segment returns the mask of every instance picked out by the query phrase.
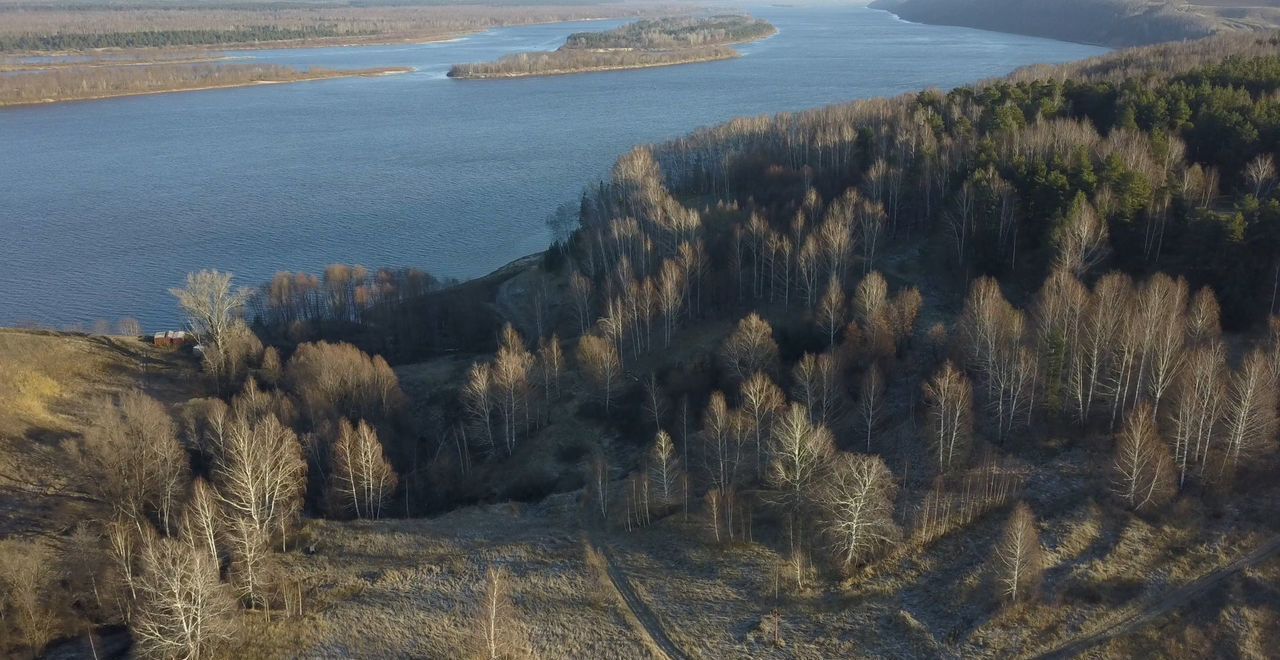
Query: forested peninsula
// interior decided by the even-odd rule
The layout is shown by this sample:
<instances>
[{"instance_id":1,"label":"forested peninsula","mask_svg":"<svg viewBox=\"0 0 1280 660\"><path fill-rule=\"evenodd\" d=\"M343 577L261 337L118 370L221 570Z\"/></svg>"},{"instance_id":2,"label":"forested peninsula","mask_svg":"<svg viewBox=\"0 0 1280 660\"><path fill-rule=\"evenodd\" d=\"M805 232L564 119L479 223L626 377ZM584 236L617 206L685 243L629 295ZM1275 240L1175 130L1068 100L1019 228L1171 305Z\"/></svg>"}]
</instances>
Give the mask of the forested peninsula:
<instances>
[{"instance_id":1,"label":"forested peninsula","mask_svg":"<svg viewBox=\"0 0 1280 660\"><path fill-rule=\"evenodd\" d=\"M908 21L931 24L969 27L1070 41L1118 47L1197 39L1224 32L1272 29L1280 24L1280 8L1246 0L1192 0L1188 2L1175 2L1167 0L1049 0L873 0L871 7L890 11Z\"/></svg>"},{"instance_id":2,"label":"forested peninsula","mask_svg":"<svg viewBox=\"0 0 1280 660\"><path fill-rule=\"evenodd\" d=\"M449 72L448 77L463 79L509 78L643 68L729 59L740 56L731 46L767 38L778 31L769 22L737 14L705 17L677 17L638 21L609 31L576 33L569 36L563 46L555 51L512 54L491 62L454 65Z\"/></svg>"}]
</instances>

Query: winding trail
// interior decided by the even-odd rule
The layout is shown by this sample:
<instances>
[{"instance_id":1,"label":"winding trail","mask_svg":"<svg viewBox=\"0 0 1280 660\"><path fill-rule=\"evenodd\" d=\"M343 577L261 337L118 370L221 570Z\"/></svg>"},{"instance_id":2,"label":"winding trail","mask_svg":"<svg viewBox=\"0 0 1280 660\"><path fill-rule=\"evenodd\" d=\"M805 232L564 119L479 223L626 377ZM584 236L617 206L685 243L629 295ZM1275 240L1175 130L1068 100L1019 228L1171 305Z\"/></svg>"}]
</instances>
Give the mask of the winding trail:
<instances>
[{"instance_id":1,"label":"winding trail","mask_svg":"<svg viewBox=\"0 0 1280 660\"><path fill-rule=\"evenodd\" d=\"M610 582L635 620L640 624L640 631L645 637L651 650L660 657L669 660L686 660L690 657L669 637L657 616L634 590L626 576L618 566L607 546L588 540L589 547L594 547L604 561L604 566Z\"/></svg>"},{"instance_id":2,"label":"winding trail","mask_svg":"<svg viewBox=\"0 0 1280 660\"><path fill-rule=\"evenodd\" d=\"M1275 536L1228 564L1212 571L1181 587L1145 598L1127 614L1104 625L1098 630L1071 640L1051 650L1035 656L1039 660L1057 660L1078 656L1096 645L1137 630L1155 621L1197 597L1204 594L1230 577L1245 569L1256 565L1280 553L1280 536Z\"/></svg>"}]
</instances>

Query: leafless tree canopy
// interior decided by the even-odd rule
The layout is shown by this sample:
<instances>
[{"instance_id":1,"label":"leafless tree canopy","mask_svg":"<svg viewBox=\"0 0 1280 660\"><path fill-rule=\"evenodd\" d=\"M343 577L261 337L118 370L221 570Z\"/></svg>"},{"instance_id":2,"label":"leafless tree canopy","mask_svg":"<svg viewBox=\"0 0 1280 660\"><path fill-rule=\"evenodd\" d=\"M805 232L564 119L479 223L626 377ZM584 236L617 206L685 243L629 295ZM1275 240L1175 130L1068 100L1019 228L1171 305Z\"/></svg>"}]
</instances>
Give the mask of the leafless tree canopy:
<instances>
[{"instance_id":1,"label":"leafless tree canopy","mask_svg":"<svg viewBox=\"0 0 1280 660\"><path fill-rule=\"evenodd\" d=\"M1010 604L1024 602L1033 596L1041 578L1044 567L1043 553L1041 548L1039 532L1034 514L1026 503L1019 502L1006 525L1003 535L996 548L992 559L1000 597Z\"/></svg>"},{"instance_id":2,"label":"leafless tree canopy","mask_svg":"<svg viewBox=\"0 0 1280 660\"><path fill-rule=\"evenodd\" d=\"M830 543L833 557L846 569L865 563L881 551L899 540L901 532L894 518L894 509L897 492L897 486L892 473L880 457L852 454L842 454L833 461L830 473L823 481L821 495L821 525Z\"/></svg>"},{"instance_id":3,"label":"leafless tree canopy","mask_svg":"<svg viewBox=\"0 0 1280 660\"><path fill-rule=\"evenodd\" d=\"M944 472L963 467L967 460L972 441L972 389L967 378L949 362L923 387L928 410L928 436L939 468Z\"/></svg>"},{"instance_id":4,"label":"leafless tree canopy","mask_svg":"<svg viewBox=\"0 0 1280 660\"><path fill-rule=\"evenodd\" d=\"M102 502L111 507L115 518L140 525L152 520L163 529L174 529L189 476L189 457L178 441L174 422L161 404L138 391L123 395L118 403L102 402L102 413L85 434L83 445L76 450L86 475L84 482Z\"/></svg>"},{"instance_id":5,"label":"leafless tree canopy","mask_svg":"<svg viewBox=\"0 0 1280 660\"><path fill-rule=\"evenodd\" d=\"M1175 477L1173 461L1166 445L1159 435L1151 405L1144 403L1135 408L1129 416L1116 440L1115 456L1116 492L1126 505L1136 510L1159 507L1166 503L1173 494Z\"/></svg>"},{"instance_id":6,"label":"leafless tree canopy","mask_svg":"<svg viewBox=\"0 0 1280 660\"><path fill-rule=\"evenodd\" d=\"M190 330L203 340L217 347L227 331L243 316L245 305L251 294L247 289L236 288L232 283L232 274L211 270L188 274L185 288L171 290L187 318Z\"/></svg>"},{"instance_id":7,"label":"leafless tree canopy","mask_svg":"<svg viewBox=\"0 0 1280 660\"><path fill-rule=\"evenodd\" d=\"M217 563L204 553L176 540L156 538L143 543L141 550L141 572L138 581L139 605L130 627L138 645L139 656L150 658L183 658L194 660L219 657L220 648L234 635L235 601L219 578Z\"/></svg>"},{"instance_id":8,"label":"leafless tree canopy","mask_svg":"<svg viewBox=\"0 0 1280 660\"><path fill-rule=\"evenodd\" d=\"M398 478L392 466L386 457L376 432L368 423L361 421L354 426L346 420L341 420L333 451L332 496L338 507L350 511L357 518L379 518L388 500L394 492L398 483Z\"/></svg>"}]
</instances>

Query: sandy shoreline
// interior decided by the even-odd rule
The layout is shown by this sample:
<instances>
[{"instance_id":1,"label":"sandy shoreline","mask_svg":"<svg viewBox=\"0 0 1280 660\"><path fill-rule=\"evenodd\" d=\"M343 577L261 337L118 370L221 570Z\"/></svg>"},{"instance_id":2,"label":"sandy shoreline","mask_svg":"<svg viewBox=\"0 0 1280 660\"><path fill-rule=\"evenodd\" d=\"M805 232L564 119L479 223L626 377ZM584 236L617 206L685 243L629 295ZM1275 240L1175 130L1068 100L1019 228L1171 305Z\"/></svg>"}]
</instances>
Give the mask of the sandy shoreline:
<instances>
[{"instance_id":1,"label":"sandy shoreline","mask_svg":"<svg viewBox=\"0 0 1280 660\"><path fill-rule=\"evenodd\" d=\"M414 69L401 67L393 68L344 72L331 72L321 75L284 80L263 80L202 86L114 93L63 99L47 99L6 103L0 103L0 109L88 101L137 96L191 92L268 85L298 83L358 77L378 77L410 73Z\"/></svg>"},{"instance_id":2,"label":"sandy shoreline","mask_svg":"<svg viewBox=\"0 0 1280 660\"><path fill-rule=\"evenodd\" d=\"M495 80L560 76L603 72L659 68L729 60L741 57L741 53L733 53L721 56L696 58L691 59L658 63L585 68L577 69L551 70L525 73L524 72L459 76L448 76L455 80Z\"/></svg>"}]
</instances>

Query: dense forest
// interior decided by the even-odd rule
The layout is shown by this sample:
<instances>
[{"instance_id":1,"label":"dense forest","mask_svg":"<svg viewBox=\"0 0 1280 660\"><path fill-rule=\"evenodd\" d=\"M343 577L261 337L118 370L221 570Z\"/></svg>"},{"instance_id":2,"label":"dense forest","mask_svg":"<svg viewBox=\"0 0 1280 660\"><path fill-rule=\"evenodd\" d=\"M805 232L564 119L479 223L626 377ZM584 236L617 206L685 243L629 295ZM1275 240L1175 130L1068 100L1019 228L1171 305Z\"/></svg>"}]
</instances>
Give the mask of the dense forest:
<instances>
[{"instance_id":1,"label":"dense forest","mask_svg":"<svg viewBox=\"0 0 1280 660\"><path fill-rule=\"evenodd\" d=\"M768 117L741 119L628 153L581 198L577 226L538 260L474 283L443 283L417 271L334 266L322 275L283 273L257 289L240 289L227 273L196 272L172 292L201 343L202 394L167 404L139 390L95 403L84 429L54 450L92 511L66 532L60 556L33 542L5 544L0 621L17 648L36 651L53 639L121 625L139 655L161 657L252 656L301 638L349 601L366 628L378 593L396 592L389 607L426 607L433 618L453 618L458 601L399 597L473 584L463 630L415 629L436 655L496 658L564 652L564 613L528 605L570 573L567 564L536 588L512 589L536 572L506 571L504 562L555 563L533 549L487 545L475 553L444 552L426 565L338 580L332 571L376 553L386 562L440 541L379 524L480 502L510 502L497 526L524 525L517 502L557 501L556 536L580 539L600 581L581 587L559 607L595 613L594 586L623 584L600 546L653 535L645 560L673 568L658 585L620 597L666 607L666 626L695 626L703 654L993 656L1057 651L1152 589L1185 583L1185 574L1151 569L1273 538L1280 378L1280 197L1280 58L1277 37L1240 36L1120 53L1066 67L1029 69L1001 81ZM1219 592L1244 622L1114 654L1203 656L1223 649L1264 655L1274 632L1273 590ZM709 576L715 584L694 603L663 587ZM916 647L889 646L888 625L926 639ZM377 538L343 546L344 533ZM462 571L478 555L488 572ZM935 615L923 624L907 608Z\"/></svg>"},{"instance_id":2,"label":"dense forest","mask_svg":"<svg viewBox=\"0 0 1280 660\"><path fill-rule=\"evenodd\" d=\"M533 76L647 67L728 59L739 56L737 52L726 45L766 38L777 31L770 23L741 15L720 15L708 17L677 17L639 21L609 31L576 33L569 36L563 46L555 51L510 54L492 62L453 65L448 73L449 77L462 79Z\"/></svg>"}]
</instances>

